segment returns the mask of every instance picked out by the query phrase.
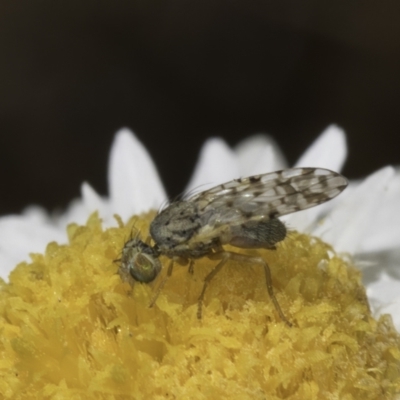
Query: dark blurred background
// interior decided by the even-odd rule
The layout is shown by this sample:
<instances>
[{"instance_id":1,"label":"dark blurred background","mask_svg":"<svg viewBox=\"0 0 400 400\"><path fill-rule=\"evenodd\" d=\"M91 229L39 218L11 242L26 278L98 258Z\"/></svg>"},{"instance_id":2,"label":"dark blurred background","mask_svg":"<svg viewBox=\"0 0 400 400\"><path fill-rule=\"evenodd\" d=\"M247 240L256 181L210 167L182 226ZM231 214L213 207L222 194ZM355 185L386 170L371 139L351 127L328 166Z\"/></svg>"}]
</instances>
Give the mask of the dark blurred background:
<instances>
[{"instance_id":1,"label":"dark blurred background","mask_svg":"<svg viewBox=\"0 0 400 400\"><path fill-rule=\"evenodd\" d=\"M221 135L232 145L252 133L264 131L274 135L290 162L294 162L313 140L328 124L335 122L344 128L348 135L350 155L344 172L351 178L361 177L386 164L400 162L400 102L400 2L394 1L249 0L132 0L128 1L74 0L0 0L0 214L18 212L27 204L38 203L50 209L65 207L72 198L78 196L81 182L86 179L103 195L107 190L106 173L108 154L114 133L121 127L127 126L134 130L152 154L170 195L178 194L190 177L201 145L210 135Z\"/></svg>"}]
</instances>

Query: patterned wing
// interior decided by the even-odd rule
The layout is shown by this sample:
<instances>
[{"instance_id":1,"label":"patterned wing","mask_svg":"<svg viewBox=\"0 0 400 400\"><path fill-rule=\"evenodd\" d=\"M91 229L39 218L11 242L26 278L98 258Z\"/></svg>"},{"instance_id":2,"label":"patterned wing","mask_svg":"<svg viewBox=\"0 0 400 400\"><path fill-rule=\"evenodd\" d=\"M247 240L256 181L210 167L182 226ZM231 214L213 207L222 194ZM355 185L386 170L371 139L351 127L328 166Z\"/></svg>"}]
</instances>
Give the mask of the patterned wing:
<instances>
[{"instance_id":1,"label":"patterned wing","mask_svg":"<svg viewBox=\"0 0 400 400\"><path fill-rule=\"evenodd\" d=\"M239 223L250 220L269 219L277 217L313 207L334 198L344 190L348 183L346 178L335 172L326 169L316 168L293 168L255 176L234 180L197 194L186 200L197 203L200 215L205 215L211 224Z\"/></svg>"}]
</instances>

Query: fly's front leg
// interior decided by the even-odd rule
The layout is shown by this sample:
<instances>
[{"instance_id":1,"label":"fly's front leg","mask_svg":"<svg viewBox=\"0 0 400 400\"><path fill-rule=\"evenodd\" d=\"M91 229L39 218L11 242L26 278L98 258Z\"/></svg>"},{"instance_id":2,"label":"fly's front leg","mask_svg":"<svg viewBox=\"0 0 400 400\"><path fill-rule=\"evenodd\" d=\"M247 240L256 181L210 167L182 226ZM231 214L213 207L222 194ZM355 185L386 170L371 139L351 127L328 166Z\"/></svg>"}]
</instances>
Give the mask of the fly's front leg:
<instances>
[{"instance_id":1,"label":"fly's front leg","mask_svg":"<svg viewBox=\"0 0 400 400\"><path fill-rule=\"evenodd\" d=\"M169 264L166 276L165 276L156 290L154 295L151 301L149 306L150 308L153 307L156 301L168 278L172 275L174 260L172 259Z\"/></svg>"},{"instance_id":2,"label":"fly's front leg","mask_svg":"<svg viewBox=\"0 0 400 400\"><path fill-rule=\"evenodd\" d=\"M189 268L188 266L188 271L192 276L194 272L194 263L195 263L194 259L190 259Z\"/></svg>"},{"instance_id":3,"label":"fly's front leg","mask_svg":"<svg viewBox=\"0 0 400 400\"><path fill-rule=\"evenodd\" d=\"M274 293L273 288L271 273L268 264L260 257L254 257L226 251L222 251L224 252L214 254L210 258L218 257L223 259L217 265L206 277L204 283L203 289L199 298L198 303L198 309L197 316L200 320L201 316L201 312L205 291L208 285L211 280L221 269L224 264L229 260L233 260L238 262L253 263L261 264L264 268L266 279L267 290L276 310L283 321L290 327L292 326L292 323L287 319L282 311Z\"/></svg>"},{"instance_id":4,"label":"fly's front leg","mask_svg":"<svg viewBox=\"0 0 400 400\"><path fill-rule=\"evenodd\" d=\"M214 277L222 268L227 261L228 261L230 257L230 253L228 252L221 252L223 253L218 253L214 254L210 257L208 258L213 258L218 255L219 257L220 255L222 259L216 266L206 277L204 280L204 283L203 288L198 300L198 304L197 317L199 319L201 319L202 315L202 306L206 289L209 283Z\"/></svg>"}]
</instances>

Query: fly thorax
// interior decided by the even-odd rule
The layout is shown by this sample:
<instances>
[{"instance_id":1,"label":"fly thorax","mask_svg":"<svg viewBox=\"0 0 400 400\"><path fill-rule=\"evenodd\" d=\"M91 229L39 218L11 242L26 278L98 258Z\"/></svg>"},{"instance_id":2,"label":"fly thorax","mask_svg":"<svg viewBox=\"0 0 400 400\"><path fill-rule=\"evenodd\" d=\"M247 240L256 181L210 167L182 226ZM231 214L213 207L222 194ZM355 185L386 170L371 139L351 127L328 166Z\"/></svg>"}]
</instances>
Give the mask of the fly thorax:
<instances>
[{"instance_id":1,"label":"fly thorax","mask_svg":"<svg viewBox=\"0 0 400 400\"><path fill-rule=\"evenodd\" d=\"M153 239L160 248L161 249L172 249L187 242L198 232L201 227L201 222L196 205L189 202L182 201L173 203L159 214L156 217L150 225L150 233Z\"/></svg>"}]
</instances>

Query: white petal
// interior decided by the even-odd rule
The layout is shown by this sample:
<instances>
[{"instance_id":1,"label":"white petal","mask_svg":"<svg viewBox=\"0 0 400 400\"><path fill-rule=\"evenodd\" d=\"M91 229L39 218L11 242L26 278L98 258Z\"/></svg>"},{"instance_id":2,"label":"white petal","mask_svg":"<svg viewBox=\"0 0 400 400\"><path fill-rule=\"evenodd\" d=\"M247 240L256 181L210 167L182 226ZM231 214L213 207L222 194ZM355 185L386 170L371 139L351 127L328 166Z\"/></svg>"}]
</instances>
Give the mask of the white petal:
<instances>
[{"instance_id":1,"label":"white petal","mask_svg":"<svg viewBox=\"0 0 400 400\"><path fill-rule=\"evenodd\" d=\"M371 175L352 191L347 196L343 196L323 223L314 230L313 234L320 237L325 241L333 245L338 252L349 252L354 254L362 250L364 241L375 227L375 221L376 209L380 206L380 202L386 187L394 175L394 169L391 167L386 167Z\"/></svg>"},{"instance_id":2,"label":"white petal","mask_svg":"<svg viewBox=\"0 0 400 400\"><path fill-rule=\"evenodd\" d=\"M103 225L106 227L114 226L117 223L113 216L113 212L110 207L108 199L104 199L93 189L89 183L85 182L81 186L81 190L82 198L85 209L86 221L89 215L96 211L98 212L100 217L103 221Z\"/></svg>"},{"instance_id":3,"label":"white petal","mask_svg":"<svg viewBox=\"0 0 400 400\"><path fill-rule=\"evenodd\" d=\"M269 136L262 134L258 134L245 139L237 144L234 149L238 158L240 172L243 177L260 174L262 174L287 168L287 163L281 151L275 141Z\"/></svg>"},{"instance_id":4,"label":"white petal","mask_svg":"<svg viewBox=\"0 0 400 400\"><path fill-rule=\"evenodd\" d=\"M378 315L386 314L390 314L392 318L394 325L398 332L400 331L400 296L395 296L390 303L381 306L378 311ZM400 290L400 285L397 285L397 290Z\"/></svg>"},{"instance_id":5,"label":"white petal","mask_svg":"<svg viewBox=\"0 0 400 400\"><path fill-rule=\"evenodd\" d=\"M118 213L124 220L135 214L147 211L151 209L158 209L160 205L166 198L165 192L155 166L145 148L129 129L121 129L116 135L110 152L109 171L109 185L110 199L112 206L113 212Z\"/></svg>"},{"instance_id":6,"label":"white petal","mask_svg":"<svg viewBox=\"0 0 400 400\"><path fill-rule=\"evenodd\" d=\"M11 215L0 218L0 275L3 279L7 278L10 271L21 261L29 261L29 253L43 253L48 243L54 241L61 243L67 243L67 236L65 230L61 230L54 225L47 216L46 212L38 207L31 207L22 215Z\"/></svg>"},{"instance_id":7,"label":"white petal","mask_svg":"<svg viewBox=\"0 0 400 400\"><path fill-rule=\"evenodd\" d=\"M217 185L234 179L240 177L240 173L235 154L226 143L226 142L219 138L209 138L204 144L200 152L200 155L195 170L185 192L196 190L202 191Z\"/></svg>"},{"instance_id":8,"label":"white petal","mask_svg":"<svg viewBox=\"0 0 400 400\"><path fill-rule=\"evenodd\" d=\"M102 198L86 181L81 186L81 198L72 200L69 205L67 211L61 215L54 215L53 219L61 229L66 229L67 225L71 223L86 224L88 218L93 212L98 211L101 218L109 224L109 221L112 220L112 225L115 225L115 220L111 216L111 211L107 200Z\"/></svg>"},{"instance_id":9,"label":"white petal","mask_svg":"<svg viewBox=\"0 0 400 400\"><path fill-rule=\"evenodd\" d=\"M367 285L367 295L370 301L372 310L375 315L391 314L396 328L400 331L400 280L391 277L383 271L376 281Z\"/></svg>"},{"instance_id":10,"label":"white petal","mask_svg":"<svg viewBox=\"0 0 400 400\"><path fill-rule=\"evenodd\" d=\"M313 209L309 209L284 216L280 218L285 224L289 230L294 230L305 233L308 233L312 225L316 218L315 213L316 213Z\"/></svg>"},{"instance_id":11,"label":"white petal","mask_svg":"<svg viewBox=\"0 0 400 400\"><path fill-rule=\"evenodd\" d=\"M392 248L400 248L400 175L397 173L387 184L377 207L374 211L374 225L363 242L361 247L361 251L369 252L376 251L381 251Z\"/></svg>"},{"instance_id":12,"label":"white petal","mask_svg":"<svg viewBox=\"0 0 400 400\"><path fill-rule=\"evenodd\" d=\"M395 279L390 277L386 272L381 272L379 276L375 281L368 284L367 293L368 297L376 299L382 304L386 304L390 302L399 295L400 291L400 280Z\"/></svg>"},{"instance_id":13,"label":"white petal","mask_svg":"<svg viewBox=\"0 0 400 400\"><path fill-rule=\"evenodd\" d=\"M330 125L313 143L297 162L295 166L298 167L317 167L326 168L335 171L341 171L347 155L347 149L345 133L342 129L335 125Z\"/></svg>"},{"instance_id":14,"label":"white petal","mask_svg":"<svg viewBox=\"0 0 400 400\"><path fill-rule=\"evenodd\" d=\"M91 213L97 210L101 213L104 209L105 205L103 200L99 194L93 189L89 183L85 182L83 182L81 186L81 193L83 202L85 206L89 213Z\"/></svg>"},{"instance_id":15,"label":"white petal","mask_svg":"<svg viewBox=\"0 0 400 400\"><path fill-rule=\"evenodd\" d=\"M89 216L89 214L81 198L77 198L70 201L67 210L63 213L55 212L51 215L54 222L60 229L65 230L68 224L72 223L85 224Z\"/></svg>"}]
</instances>

